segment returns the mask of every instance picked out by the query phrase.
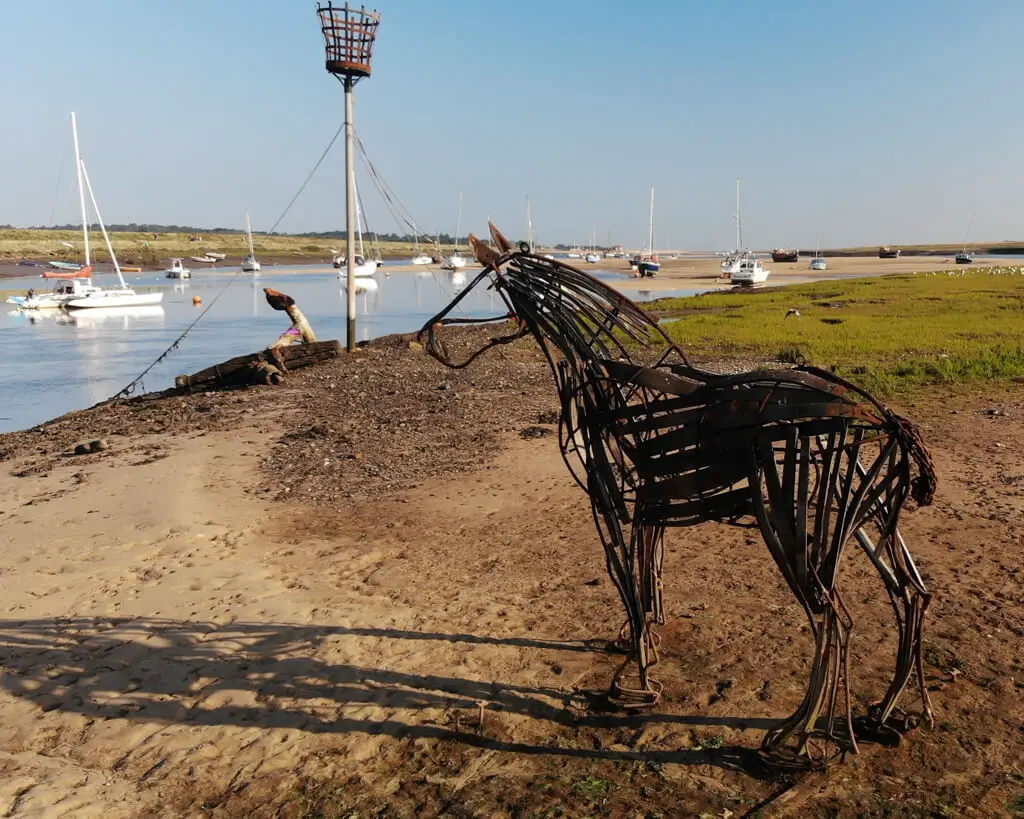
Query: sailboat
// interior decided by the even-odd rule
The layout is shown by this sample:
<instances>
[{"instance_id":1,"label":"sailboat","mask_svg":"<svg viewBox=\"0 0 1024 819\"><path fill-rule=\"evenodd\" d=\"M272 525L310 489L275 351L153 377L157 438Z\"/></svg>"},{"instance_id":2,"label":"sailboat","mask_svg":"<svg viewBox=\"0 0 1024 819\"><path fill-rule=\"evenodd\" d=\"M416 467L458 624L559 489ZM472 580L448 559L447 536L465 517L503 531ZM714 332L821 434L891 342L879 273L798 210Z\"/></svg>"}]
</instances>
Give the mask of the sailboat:
<instances>
[{"instance_id":1,"label":"sailboat","mask_svg":"<svg viewBox=\"0 0 1024 819\"><path fill-rule=\"evenodd\" d=\"M459 196L459 201L456 232L454 240L454 249L452 254L446 257L442 265L442 269L447 270L455 270L466 266L467 260L459 253L458 246L458 241L461 224L462 196L461 190Z\"/></svg>"},{"instance_id":2,"label":"sailboat","mask_svg":"<svg viewBox=\"0 0 1024 819\"><path fill-rule=\"evenodd\" d=\"M71 120L82 221L84 262L80 270L69 273L58 273L44 274L44 278L55 278L59 280L51 293L37 294L31 291L24 297L12 297L7 300L24 309L64 308L73 309L108 307L130 307L158 304L162 299L162 292L138 294L126 285L101 215L79 147L76 117L72 111ZM93 270L90 260L90 249L87 212L85 196L87 190L120 286L116 288L105 289L93 285L91 279Z\"/></svg>"},{"instance_id":3,"label":"sailboat","mask_svg":"<svg viewBox=\"0 0 1024 819\"><path fill-rule=\"evenodd\" d=\"M357 279L365 279L374 275L379 265L375 260L366 260L364 252L361 228L361 211L359 205L358 193L356 193L356 210L357 232L359 247L359 253L355 254L355 267L354 274ZM347 279L347 259L345 255L337 255L333 261L333 267L339 270L338 275L340 279ZM358 280L357 282L357 292L361 289ZM376 282L374 282L374 291L376 288ZM346 241L352 241L348 237ZM367 286L362 289L369 289Z\"/></svg>"},{"instance_id":4,"label":"sailboat","mask_svg":"<svg viewBox=\"0 0 1024 819\"><path fill-rule=\"evenodd\" d=\"M955 260L956 264L969 264L973 263L974 258L972 253L968 251L967 244L970 230L973 222L974 214L972 213L965 235L965 240L963 250L955 256Z\"/></svg>"},{"instance_id":5,"label":"sailboat","mask_svg":"<svg viewBox=\"0 0 1024 819\"><path fill-rule=\"evenodd\" d=\"M596 253L596 222L592 227L592 240L590 250L585 256L585 260L589 263L595 263L599 262L601 257Z\"/></svg>"},{"instance_id":6,"label":"sailboat","mask_svg":"<svg viewBox=\"0 0 1024 819\"><path fill-rule=\"evenodd\" d=\"M418 234L414 234L415 250L415 254L410 261L414 265L428 265L432 263L432 257L420 250L418 242Z\"/></svg>"},{"instance_id":7,"label":"sailboat","mask_svg":"<svg viewBox=\"0 0 1024 819\"><path fill-rule=\"evenodd\" d=\"M261 269L261 265L255 256L249 212L245 211L246 218L247 234L249 250L249 254L242 260L241 269L244 272L249 272L258 273Z\"/></svg>"},{"instance_id":8,"label":"sailboat","mask_svg":"<svg viewBox=\"0 0 1024 819\"><path fill-rule=\"evenodd\" d=\"M749 252L743 250L740 202L740 180L736 180L736 208L734 218L736 233L736 246L734 251L729 254L721 264L721 270L723 274L730 276L741 271L744 259L749 256Z\"/></svg>"},{"instance_id":9,"label":"sailboat","mask_svg":"<svg viewBox=\"0 0 1024 819\"><path fill-rule=\"evenodd\" d=\"M657 256L653 253L654 241L654 212L655 190L652 184L651 188L649 221L649 237L647 253L638 254L631 260L630 267L636 271L636 276L641 278L648 277L655 277L660 269L660 263Z\"/></svg>"},{"instance_id":10,"label":"sailboat","mask_svg":"<svg viewBox=\"0 0 1024 819\"><path fill-rule=\"evenodd\" d=\"M809 266L812 271L822 271L827 270L827 262L820 254L820 223L819 221L817 233L815 257L811 261Z\"/></svg>"}]
</instances>

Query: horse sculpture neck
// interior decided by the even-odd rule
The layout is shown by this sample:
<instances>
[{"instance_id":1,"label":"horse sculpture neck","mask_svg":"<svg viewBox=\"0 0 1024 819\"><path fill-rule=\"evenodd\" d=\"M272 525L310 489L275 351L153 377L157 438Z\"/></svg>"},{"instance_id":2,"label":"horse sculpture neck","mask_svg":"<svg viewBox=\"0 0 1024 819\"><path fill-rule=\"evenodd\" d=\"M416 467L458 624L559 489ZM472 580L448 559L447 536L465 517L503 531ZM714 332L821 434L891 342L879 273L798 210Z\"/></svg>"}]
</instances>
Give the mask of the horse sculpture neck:
<instances>
[{"instance_id":1,"label":"horse sculpture neck","mask_svg":"<svg viewBox=\"0 0 1024 819\"><path fill-rule=\"evenodd\" d=\"M652 318L629 299L594 277L561 263L525 251L490 260L498 278L497 285L515 315L535 337L548 357L553 369L558 369L549 349L556 348L561 358L576 372L604 361L614 360L651 366L662 362L668 353L676 352L684 363L685 357L680 349L672 343Z\"/></svg>"}]
</instances>

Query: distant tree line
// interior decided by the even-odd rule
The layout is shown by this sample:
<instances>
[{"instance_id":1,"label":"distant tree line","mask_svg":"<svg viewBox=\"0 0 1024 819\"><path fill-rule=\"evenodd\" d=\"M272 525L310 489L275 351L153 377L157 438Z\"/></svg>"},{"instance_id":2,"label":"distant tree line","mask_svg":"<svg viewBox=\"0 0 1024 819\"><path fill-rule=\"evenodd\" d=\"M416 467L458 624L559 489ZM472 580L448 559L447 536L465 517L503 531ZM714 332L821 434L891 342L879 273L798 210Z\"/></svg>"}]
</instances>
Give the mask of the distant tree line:
<instances>
[{"instance_id":1,"label":"distant tree line","mask_svg":"<svg viewBox=\"0 0 1024 819\"><path fill-rule=\"evenodd\" d=\"M215 235L220 234L237 234L242 231L237 228L202 228L191 226L138 223L116 224L105 225L108 232L125 232L158 234L162 233ZM296 233L270 232L254 231L260 235L277 236L288 236L302 238L346 240L347 231L310 232ZM415 237L410 234L384 233L374 234L364 233L364 240L373 235L380 241L413 243ZM81 224L63 224L50 226L30 226L27 230L55 230L76 231L81 229ZM443 232L437 238L441 244L453 244L453 237ZM90 230L99 230L99 224L90 224ZM435 237L422 237L425 243L431 242ZM11 225L0 225L0 228L13 229Z\"/></svg>"}]
</instances>

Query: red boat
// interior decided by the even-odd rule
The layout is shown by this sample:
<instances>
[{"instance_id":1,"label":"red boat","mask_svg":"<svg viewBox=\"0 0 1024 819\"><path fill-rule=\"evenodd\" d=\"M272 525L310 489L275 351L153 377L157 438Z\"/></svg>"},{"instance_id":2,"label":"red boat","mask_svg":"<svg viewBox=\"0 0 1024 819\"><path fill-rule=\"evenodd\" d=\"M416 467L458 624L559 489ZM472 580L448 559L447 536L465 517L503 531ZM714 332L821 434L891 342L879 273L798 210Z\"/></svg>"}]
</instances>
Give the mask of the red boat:
<instances>
[{"instance_id":1,"label":"red boat","mask_svg":"<svg viewBox=\"0 0 1024 819\"><path fill-rule=\"evenodd\" d=\"M777 263L790 262L794 262L798 261L799 251L795 249L776 248L772 250L772 260Z\"/></svg>"},{"instance_id":2,"label":"red boat","mask_svg":"<svg viewBox=\"0 0 1024 819\"><path fill-rule=\"evenodd\" d=\"M41 276L48 279L80 279L78 278L91 279L93 270L91 265L72 271L50 270L44 271Z\"/></svg>"}]
</instances>

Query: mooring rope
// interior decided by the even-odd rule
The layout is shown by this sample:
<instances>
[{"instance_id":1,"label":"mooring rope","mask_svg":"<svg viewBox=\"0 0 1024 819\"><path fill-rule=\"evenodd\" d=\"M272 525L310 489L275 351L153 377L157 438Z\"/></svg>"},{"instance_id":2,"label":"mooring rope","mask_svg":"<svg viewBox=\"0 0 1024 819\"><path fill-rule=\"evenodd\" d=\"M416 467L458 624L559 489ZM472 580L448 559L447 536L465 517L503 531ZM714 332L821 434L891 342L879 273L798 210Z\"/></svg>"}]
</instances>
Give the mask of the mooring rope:
<instances>
[{"instance_id":1,"label":"mooring rope","mask_svg":"<svg viewBox=\"0 0 1024 819\"><path fill-rule=\"evenodd\" d=\"M167 358L172 352L176 350L192 330L208 313L240 274L244 272L240 268L224 285L212 300L173 342L133 380L109 399L111 401L129 397L135 393L136 389L140 386L144 387L143 379L153 368ZM318 160L280 216L268 232L272 234L302 193L327 156L337 139L344 129L344 122L333 136Z\"/></svg>"}]
</instances>

